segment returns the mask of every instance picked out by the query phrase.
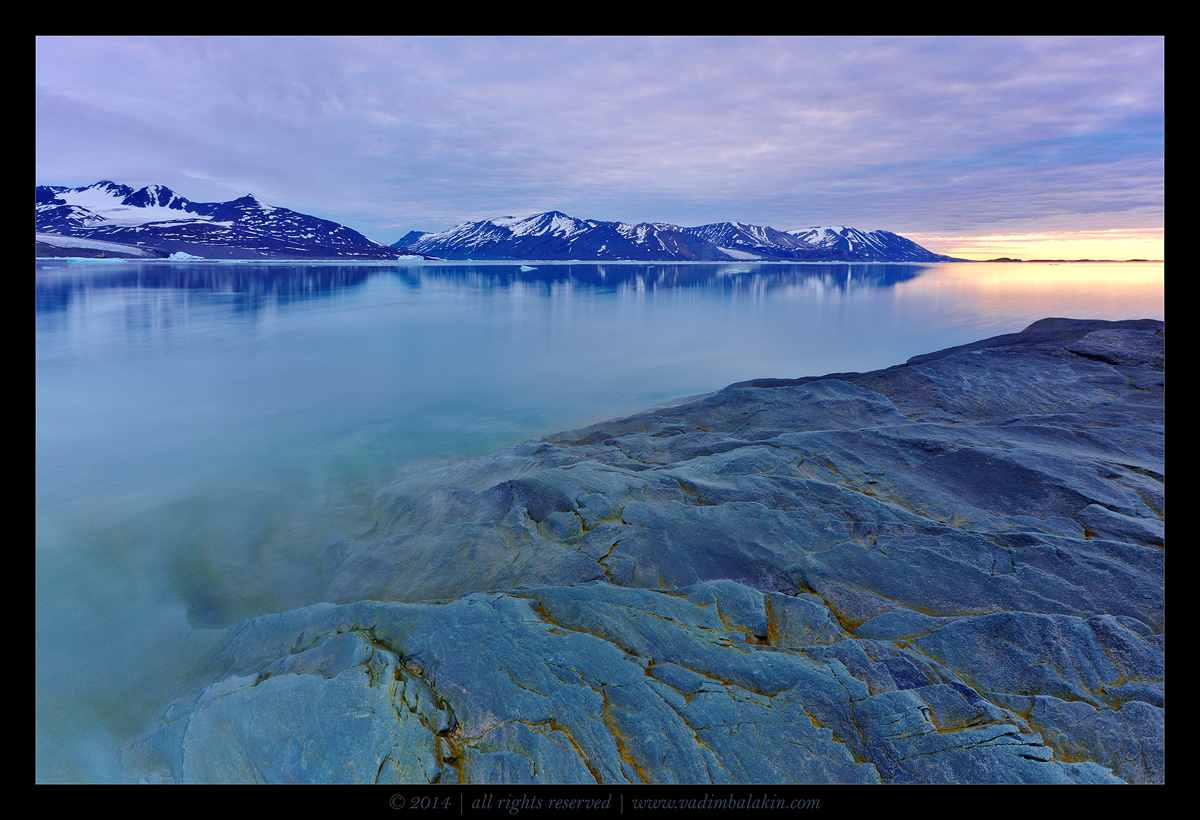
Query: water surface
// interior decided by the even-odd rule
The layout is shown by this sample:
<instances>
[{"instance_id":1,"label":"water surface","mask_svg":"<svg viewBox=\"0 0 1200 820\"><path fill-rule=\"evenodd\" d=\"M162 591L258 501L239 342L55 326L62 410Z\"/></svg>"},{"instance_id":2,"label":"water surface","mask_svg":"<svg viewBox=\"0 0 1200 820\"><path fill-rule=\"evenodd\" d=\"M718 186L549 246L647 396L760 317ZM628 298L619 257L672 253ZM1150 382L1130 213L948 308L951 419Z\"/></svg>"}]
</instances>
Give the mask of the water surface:
<instances>
[{"instance_id":1,"label":"water surface","mask_svg":"<svg viewBox=\"0 0 1200 820\"><path fill-rule=\"evenodd\" d=\"M1162 264L747 265L423 264L317 265L54 260L36 269L36 768L39 781L110 781L120 779L115 750L156 716L221 627L242 618L320 600L321 555L336 539L370 526L365 509L375 488L413 466L470 456L751 378L792 377L887 367L917 354L1020 329L1045 316L1112 319L1164 317Z\"/></svg>"}]
</instances>

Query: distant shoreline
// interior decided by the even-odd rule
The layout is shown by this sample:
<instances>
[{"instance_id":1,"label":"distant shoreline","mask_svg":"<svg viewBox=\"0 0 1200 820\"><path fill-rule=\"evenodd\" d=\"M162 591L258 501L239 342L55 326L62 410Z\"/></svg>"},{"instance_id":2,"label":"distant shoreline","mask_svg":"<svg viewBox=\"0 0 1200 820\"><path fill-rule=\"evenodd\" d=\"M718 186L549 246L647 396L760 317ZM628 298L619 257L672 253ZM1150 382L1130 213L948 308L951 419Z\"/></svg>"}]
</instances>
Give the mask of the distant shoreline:
<instances>
[{"instance_id":1,"label":"distant shoreline","mask_svg":"<svg viewBox=\"0 0 1200 820\"><path fill-rule=\"evenodd\" d=\"M1031 259L1027 260L1007 257L1000 257L986 260L967 260L994 263L1006 262L1021 263L1131 263L1141 262L1162 264L1165 260L1141 259L1143 258L1125 259Z\"/></svg>"}]
</instances>

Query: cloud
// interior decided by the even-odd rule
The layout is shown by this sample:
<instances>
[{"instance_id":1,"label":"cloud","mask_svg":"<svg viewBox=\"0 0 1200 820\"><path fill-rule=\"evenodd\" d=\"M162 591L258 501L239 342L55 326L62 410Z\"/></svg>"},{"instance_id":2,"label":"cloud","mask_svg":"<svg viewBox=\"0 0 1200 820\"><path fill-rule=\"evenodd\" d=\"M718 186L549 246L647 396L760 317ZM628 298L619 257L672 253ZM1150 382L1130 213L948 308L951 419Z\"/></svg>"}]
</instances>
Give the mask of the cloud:
<instances>
[{"instance_id":1,"label":"cloud","mask_svg":"<svg viewBox=\"0 0 1200 820\"><path fill-rule=\"evenodd\" d=\"M37 47L38 181L80 185L108 175L133 185L160 181L197 200L243 194L245 186L269 201L345 222L385 242L411 228L440 229L467 219L556 208L587 218L670 221L688 225L730 218L785 227L831 222L929 232L984 229L992 221L1069 218L1075 213L1162 219L1164 40L1152 37L1059 38L755 37L329 37L43 37Z\"/></svg>"}]
</instances>

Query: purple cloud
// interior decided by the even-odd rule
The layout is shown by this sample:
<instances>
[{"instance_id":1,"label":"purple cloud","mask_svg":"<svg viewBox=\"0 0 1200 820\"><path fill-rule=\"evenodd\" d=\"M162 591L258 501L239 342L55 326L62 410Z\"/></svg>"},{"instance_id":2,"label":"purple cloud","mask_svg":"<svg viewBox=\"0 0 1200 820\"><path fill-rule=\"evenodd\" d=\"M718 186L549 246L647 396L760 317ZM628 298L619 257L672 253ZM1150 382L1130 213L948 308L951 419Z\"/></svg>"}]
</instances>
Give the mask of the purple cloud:
<instances>
[{"instance_id":1,"label":"purple cloud","mask_svg":"<svg viewBox=\"0 0 1200 820\"><path fill-rule=\"evenodd\" d=\"M788 229L824 223L940 235L991 231L1162 227L1164 42L1162 37L852 37L580 37L263 38L259 37L42 37L37 40L37 181L78 186L107 177L133 186L163 182L193 200L229 199L252 191L268 201L345 223L387 243L411 229L440 230L468 219L558 209L583 218L668 221L690 226L729 218Z\"/></svg>"}]
</instances>

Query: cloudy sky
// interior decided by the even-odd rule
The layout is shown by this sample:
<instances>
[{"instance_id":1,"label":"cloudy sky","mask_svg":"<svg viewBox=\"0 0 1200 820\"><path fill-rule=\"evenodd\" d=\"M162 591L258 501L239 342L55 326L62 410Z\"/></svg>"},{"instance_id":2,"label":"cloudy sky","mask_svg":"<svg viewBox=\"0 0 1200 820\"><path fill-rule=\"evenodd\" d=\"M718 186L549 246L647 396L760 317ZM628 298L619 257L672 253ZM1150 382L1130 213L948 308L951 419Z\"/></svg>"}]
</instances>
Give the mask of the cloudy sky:
<instances>
[{"instance_id":1,"label":"cloudy sky","mask_svg":"<svg viewBox=\"0 0 1200 820\"><path fill-rule=\"evenodd\" d=\"M36 44L36 182L80 186L106 178L133 186L162 183L191 200L222 201L253 192L267 202L347 224L379 242L392 243L409 230L442 230L467 220L556 209L581 218L690 225L733 220L787 229L842 224L901 233L936 251L972 258L1045 256L1164 257L1164 39L1160 37L96 37L38 37Z\"/></svg>"}]
</instances>

